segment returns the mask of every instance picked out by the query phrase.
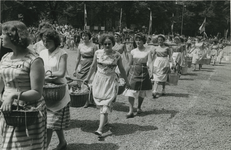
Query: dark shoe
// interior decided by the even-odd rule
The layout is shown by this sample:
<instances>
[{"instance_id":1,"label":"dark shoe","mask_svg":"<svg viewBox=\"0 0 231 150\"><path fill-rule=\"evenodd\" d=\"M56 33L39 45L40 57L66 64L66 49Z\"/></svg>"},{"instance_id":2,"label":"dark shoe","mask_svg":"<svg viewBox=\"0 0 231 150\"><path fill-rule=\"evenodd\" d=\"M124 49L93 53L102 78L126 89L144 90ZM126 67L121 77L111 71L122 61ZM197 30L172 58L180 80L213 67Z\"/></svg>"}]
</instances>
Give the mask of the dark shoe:
<instances>
[{"instance_id":1,"label":"dark shoe","mask_svg":"<svg viewBox=\"0 0 231 150\"><path fill-rule=\"evenodd\" d=\"M157 94L156 93L152 93L153 98L157 98Z\"/></svg>"},{"instance_id":2,"label":"dark shoe","mask_svg":"<svg viewBox=\"0 0 231 150\"><path fill-rule=\"evenodd\" d=\"M133 118L134 116L133 112L132 114L127 114L126 116L127 120L129 118Z\"/></svg>"},{"instance_id":3,"label":"dark shoe","mask_svg":"<svg viewBox=\"0 0 231 150\"><path fill-rule=\"evenodd\" d=\"M137 114L139 114L143 113L142 109L137 109Z\"/></svg>"}]
</instances>

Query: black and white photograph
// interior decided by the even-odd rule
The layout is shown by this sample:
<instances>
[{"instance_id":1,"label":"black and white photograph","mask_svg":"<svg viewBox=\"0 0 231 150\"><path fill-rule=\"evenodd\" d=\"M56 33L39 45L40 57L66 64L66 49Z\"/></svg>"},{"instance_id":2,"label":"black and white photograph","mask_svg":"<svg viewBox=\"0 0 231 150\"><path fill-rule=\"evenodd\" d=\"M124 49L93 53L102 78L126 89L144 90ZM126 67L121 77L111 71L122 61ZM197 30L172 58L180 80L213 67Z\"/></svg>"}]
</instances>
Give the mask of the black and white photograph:
<instances>
[{"instance_id":1,"label":"black and white photograph","mask_svg":"<svg viewBox=\"0 0 231 150\"><path fill-rule=\"evenodd\" d=\"M231 49L230 0L128 0L110 1L51 0L0 0L0 150L231 150Z\"/></svg>"}]
</instances>

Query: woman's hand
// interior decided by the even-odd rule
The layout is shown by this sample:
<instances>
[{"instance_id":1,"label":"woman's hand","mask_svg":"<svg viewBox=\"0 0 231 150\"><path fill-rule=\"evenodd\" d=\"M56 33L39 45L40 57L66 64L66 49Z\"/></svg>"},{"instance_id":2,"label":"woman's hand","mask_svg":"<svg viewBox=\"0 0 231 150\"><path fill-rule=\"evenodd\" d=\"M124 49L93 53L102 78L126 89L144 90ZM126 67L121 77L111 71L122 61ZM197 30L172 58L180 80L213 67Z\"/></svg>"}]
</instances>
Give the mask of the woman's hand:
<instances>
[{"instance_id":1,"label":"woman's hand","mask_svg":"<svg viewBox=\"0 0 231 150\"><path fill-rule=\"evenodd\" d=\"M5 112L10 112L12 110L11 106L12 108L12 104L14 100L14 96L15 95L11 94L5 98L4 99L3 103L2 104L0 109Z\"/></svg>"},{"instance_id":2,"label":"woman's hand","mask_svg":"<svg viewBox=\"0 0 231 150\"><path fill-rule=\"evenodd\" d=\"M57 77L56 76L52 76L48 75L49 76L45 76L45 82L51 82L57 79Z\"/></svg>"}]
</instances>

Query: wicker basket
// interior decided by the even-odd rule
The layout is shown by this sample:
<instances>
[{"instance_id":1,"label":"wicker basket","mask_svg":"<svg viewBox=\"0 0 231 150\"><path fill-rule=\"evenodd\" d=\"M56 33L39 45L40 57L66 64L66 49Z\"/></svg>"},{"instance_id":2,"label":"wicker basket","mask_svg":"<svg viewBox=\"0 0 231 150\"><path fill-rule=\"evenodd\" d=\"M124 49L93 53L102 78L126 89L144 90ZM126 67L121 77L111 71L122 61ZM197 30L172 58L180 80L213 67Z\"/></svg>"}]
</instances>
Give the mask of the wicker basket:
<instances>
[{"instance_id":1,"label":"wicker basket","mask_svg":"<svg viewBox=\"0 0 231 150\"><path fill-rule=\"evenodd\" d=\"M47 106L49 106L53 105L53 104L58 102L63 99L64 95L65 97L66 88L66 84L59 84L61 85L56 84L55 86L50 86L47 84L46 83L43 87L43 96L45 100Z\"/></svg>"},{"instance_id":2,"label":"wicker basket","mask_svg":"<svg viewBox=\"0 0 231 150\"><path fill-rule=\"evenodd\" d=\"M9 113L10 112L4 112L2 111L3 114L7 125L17 127L22 126L26 126L26 127L36 123L36 119L38 118L39 111L37 110L19 110L20 106L19 105L20 94L21 95L20 93L17 100L17 106L13 106L12 104L12 109L15 109L13 110ZM21 107L22 109L24 108L22 107Z\"/></svg>"},{"instance_id":3,"label":"wicker basket","mask_svg":"<svg viewBox=\"0 0 231 150\"><path fill-rule=\"evenodd\" d=\"M89 90L88 92L82 93L70 93L70 99L71 97L70 106L73 107L83 107L85 105L86 101L90 99L91 97L91 92L90 87L86 84L85 84ZM69 86L69 88L73 88L71 87L77 85L77 83L73 84L75 83L70 83ZM73 81L77 81L84 82L82 81L84 80L74 79L73 80ZM85 83L81 83L83 84Z\"/></svg>"},{"instance_id":4,"label":"wicker basket","mask_svg":"<svg viewBox=\"0 0 231 150\"><path fill-rule=\"evenodd\" d=\"M48 107L53 105L61 100L62 100L65 95L66 89L66 84L52 84L52 86L48 83L43 86L43 96L45 100L46 104ZM52 77L52 71L48 70L46 72L47 74L49 71Z\"/></svg>"}]
</instances>

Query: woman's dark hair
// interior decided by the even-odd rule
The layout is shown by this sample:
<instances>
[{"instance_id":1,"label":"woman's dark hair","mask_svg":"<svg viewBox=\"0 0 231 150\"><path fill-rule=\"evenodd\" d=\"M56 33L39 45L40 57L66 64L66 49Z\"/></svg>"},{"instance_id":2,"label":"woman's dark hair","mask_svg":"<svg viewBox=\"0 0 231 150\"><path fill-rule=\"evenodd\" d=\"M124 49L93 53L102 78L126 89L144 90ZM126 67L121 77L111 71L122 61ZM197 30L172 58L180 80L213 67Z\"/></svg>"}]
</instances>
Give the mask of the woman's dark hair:
<instances>
[{"instance_id":1,"label":"woman's dark hair","mask_svg":"<svg viewBox=\"0 0 231 150\"><path fill-rule=\"evenodd\" d=\"M143 41L143 43L146 43L146 36L145 35L141 33L137 33L135 36L135 39L139 38L139 39Z\"/></svg>"},{"instance_id":2,"label":"woman's dark hair","mask_svg":"<svg viewBox=\"0 0 231 150\"><path fill-rule=\"evenodd\" d=\"M43 22L39 24L38 29L39 30L43 29L44 28L49 28L54 29L54 26L48 22Z\"/></svg>"},{"instance_id":3,"label":"woman's dark hair","mask_svg":"<svg viewBox=\"0 0 231 150\"><path fill-rule=\"evenodd\" d=\"M113 47L115 44L115 39L113 35L111 34L103 34L100 38L100 44L103 45L105 40L108 38L109 39L112 41Z\"/></svg>"},{"instance_id":4,"label":"woman's dark hair","mask_svg":"<svg viewBox=\"0 0 231 150\"><path fill-rule=\"evenodd\" d=\"M60 37L58 33L58 32L50 28L45 28L41 30L39 35L41 39L46 38L44 39L49 39L54 41L55 47L56 48L60 45L61 41Z\"/></svg>"},{"instance_id":5,"label":"woman's dark hair","mask_svg":"<svg viewBox=\"0 0 231 150\"><path fill-rule=\"evenodd\" d=\"M84 34L88 35L89 39L90 40L92 36L91 37L91 33L87 31L83 31L82 33L81 31L80 37L81 35L81 39L83 34Z\"/></svg>"},{"instance_id":6,"label":"woman's dark hair","mask_svg":"<svg viewBox=\"0 0 231 150\"><path fill-rule=\"evenodd\" d=\"M9 36L11 41L14 45L24 47L22 48L27 48L31 42L31 40L29 36L29 33L26 26L23 22L19 21L8 21L2 24L2 31L5 32L6 35Z\"/></svg>"}]
</instances>

